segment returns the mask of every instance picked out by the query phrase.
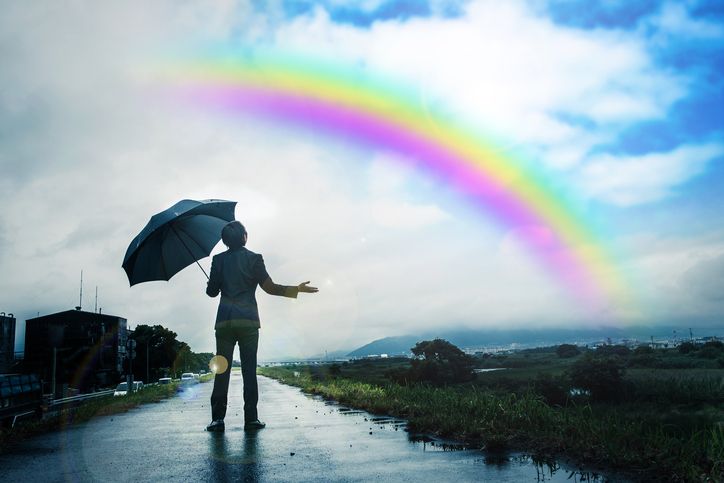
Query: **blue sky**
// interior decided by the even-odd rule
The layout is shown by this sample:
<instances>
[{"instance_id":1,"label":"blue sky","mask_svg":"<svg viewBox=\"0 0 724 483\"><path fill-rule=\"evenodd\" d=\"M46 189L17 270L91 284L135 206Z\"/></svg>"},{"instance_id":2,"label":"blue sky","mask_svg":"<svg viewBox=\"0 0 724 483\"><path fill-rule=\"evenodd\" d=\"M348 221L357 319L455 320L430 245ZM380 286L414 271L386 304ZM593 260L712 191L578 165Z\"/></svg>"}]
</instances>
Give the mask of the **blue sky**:
<instances>
[{"instance_id":1,"label":"blue sky","mask_svg":"<svg viewBox=\"0 0 724 483\"><path fill-rule=\"evenodd\" d=\"M449 326L498 327L665 324L723 325L724 245L724 7L721 2L481 0L323 2L234 0L185 3L170 1L111 5L80 1L65 6L52 1L8 4L0 21L2 40L0 83L0 197L6 209L0 215L0 271L13 276L0 279L0 310L25 318L75 307L81 268L89 294L97 284L103 312L126 316L131 323L163 323L198 350L213 349L211 325L216 301L204 297L204 276L191 266L168 282L128 287L120 264L128 243L152 214L183 198L225 198L239 201L237 216L250 228L250 249L263 253L276 282L291 284L310 279L322 288L319 294L291 302L260 296L265 338L261 357L310 354L362 345L375 338ZM493 224L490 216L471 207L455 190L426 174L407 168L397 154L242 118L225 118L161 101L149 85L149 72L164 62L163 51L191 58L209 44L225 48L272 49L335 62L404 85L419 102L476 127L512 154L526 158L570 194L580 210L606 227L604 241L619 249L619 269L634 275L643 310L611 319L583 311L518 241L515 228Z\"/></svg>"}]
</instances>

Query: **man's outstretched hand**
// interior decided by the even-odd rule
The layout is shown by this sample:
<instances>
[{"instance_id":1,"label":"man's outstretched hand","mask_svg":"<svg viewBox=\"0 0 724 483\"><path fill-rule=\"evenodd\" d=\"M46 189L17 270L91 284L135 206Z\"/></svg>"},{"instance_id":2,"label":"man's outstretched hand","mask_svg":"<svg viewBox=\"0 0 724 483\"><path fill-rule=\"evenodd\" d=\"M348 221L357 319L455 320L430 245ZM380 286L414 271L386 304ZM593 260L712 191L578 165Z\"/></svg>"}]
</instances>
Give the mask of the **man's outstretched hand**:
<instances>
[{"instance_id":1,"label":"man's outstretched hand","mask_svg":"<svg viewBox=\"0 0 724 483\"><path fill-rule=\"evenodd\" d=\"M319 291L317 287L314 287L307 285L311 282L309 281L301 283L300 283L297 288L298 288L298 292L303 293L315 293Z\"/></svg>"}]
</instances>

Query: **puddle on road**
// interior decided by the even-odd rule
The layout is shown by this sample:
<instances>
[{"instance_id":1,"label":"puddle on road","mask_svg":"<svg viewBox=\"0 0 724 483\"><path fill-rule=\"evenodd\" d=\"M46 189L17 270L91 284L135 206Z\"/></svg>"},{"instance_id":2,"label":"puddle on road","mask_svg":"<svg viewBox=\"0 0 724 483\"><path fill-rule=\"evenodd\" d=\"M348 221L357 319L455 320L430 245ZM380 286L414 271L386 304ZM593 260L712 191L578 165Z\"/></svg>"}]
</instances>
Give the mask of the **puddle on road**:
<instances>
[{"instance_id":1,"label":"puddle on road","mask_svg":"<svg viewBox=\"0 0 724 483\"><path fill-rule=\"evenodd\" d=\"M468 444L431 436L430 434L409 432L406 421L401 419L389 416L374 416L365 411L338 405L335 401L324 400L325 406L331 406L341 415L361 415L366 423L372 424L370 430L374 429L379 430L391 429L395 431L402 430L408 432L407 439L411 445L419 447L424 452L471 452L480 455L475 460L487 466L503 471L512 466L530 466L535 468L536 474L536 481L543 482L558 480L562 477L567 481L574 482L603 482L610 481L610 477L594 472L562 466L555 460L521 453L487 452L475 445Z\"/></svg>"},{"instance_id":2,"label":"puddle on road","mask_svg":"<svg viewBox=\"0 0 724 483\"><path fill-rule=\"evenodd\" d=\"M324 481L406 483L428 479L435 481L484 481L507 482L534 481L552 483L603 482L606 478L560 461L542 460L527 455L484 452L477 448L469 448L459 443L409 431L405 420L382 414L373 414L313 398L304 398L297 389L260 377L260 413L269 426L261 432L247 432L243 428L241 379L233 377L229 393L230 402L225 433L210 433L203 430L208 421L211 384L196 385L194 390L156 405L144 405L131 411L38 436L18 445L12 452L0 456L1 481L105 481L109 478L125 481L273 481L277 482ZM619 477L608 476L616 482L625 481Z\"/></svg>"},{"instance_id":3,"label":"puddle on road","mask_svg":"<svg viewBox=\"0 0 724 483\"><path fill-rule=\"evenodd\" d=\"M362 414L365 412L363 411L345 407L340 407L338 410L340 413L349 415L358 414Z\"/></svg>"},{"instance_id":4,"label":"puddle on road","mask_svg":"<svg viewBox=\"0 0 724 483\"><path fill-rule=\"evenodd\" d=\"M415 444L422 444L423 448L423 451L454 451L471 450L478 449L473 446L461 443L437 438L433 438L426 434L410 433L408 436L408 442Z\"/></svg>"}]
</instances>

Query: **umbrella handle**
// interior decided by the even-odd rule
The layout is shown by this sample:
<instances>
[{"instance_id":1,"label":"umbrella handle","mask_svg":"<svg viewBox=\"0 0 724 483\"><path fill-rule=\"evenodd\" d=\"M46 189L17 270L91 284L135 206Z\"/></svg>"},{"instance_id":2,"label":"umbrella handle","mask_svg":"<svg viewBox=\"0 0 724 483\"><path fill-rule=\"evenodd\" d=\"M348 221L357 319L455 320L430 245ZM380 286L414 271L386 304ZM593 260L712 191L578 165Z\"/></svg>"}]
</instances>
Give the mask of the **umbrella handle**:
<instances>
[{"instance_id":1,"label":"umbrella handle","mask_svg":"<svg viewBox=\"0 0 724 483\"><path fill-rule=\"evenodd\" d=\"M209 281L209 277L208 275L200 264L198 260L196 260L193 254L189 248L185 243L176 230L173 225L170 225L170 228L181 242L182 244L193 258L194 258L196 263Z\"/></svg>"}]
</instances>

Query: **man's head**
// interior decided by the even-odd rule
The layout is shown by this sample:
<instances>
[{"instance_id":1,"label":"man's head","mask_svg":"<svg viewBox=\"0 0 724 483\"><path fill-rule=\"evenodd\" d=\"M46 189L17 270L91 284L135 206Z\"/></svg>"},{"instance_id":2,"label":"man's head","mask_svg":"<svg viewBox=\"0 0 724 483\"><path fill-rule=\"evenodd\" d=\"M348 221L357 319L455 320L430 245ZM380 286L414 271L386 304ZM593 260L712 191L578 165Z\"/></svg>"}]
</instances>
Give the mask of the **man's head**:
<instances>
[{"instance_id":1,"label":"man's head","mask_svg":"<svg viewBox=\"0 0 724 483\"><path fill-rule=\"evenodd\" d=\"M222 240L225 245L231 249L241 248L245 245L247 238L247 233L244 226L238 221L232 221L224 226L221 233Z\"/></svg>"}]
</instances>

